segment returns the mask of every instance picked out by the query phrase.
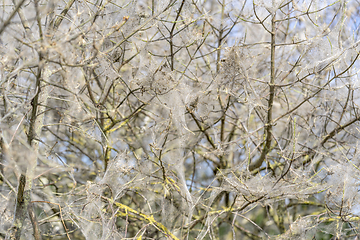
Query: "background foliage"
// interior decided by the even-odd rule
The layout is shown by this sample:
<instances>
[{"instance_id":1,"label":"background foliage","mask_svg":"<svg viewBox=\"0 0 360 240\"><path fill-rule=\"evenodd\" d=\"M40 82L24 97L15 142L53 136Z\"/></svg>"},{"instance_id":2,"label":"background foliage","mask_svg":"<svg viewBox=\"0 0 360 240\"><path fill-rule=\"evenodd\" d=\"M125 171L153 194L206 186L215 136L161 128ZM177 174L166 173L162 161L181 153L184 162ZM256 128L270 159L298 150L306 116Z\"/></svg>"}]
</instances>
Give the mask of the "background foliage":
<instances>
[{"instance_id":1,"label":"background foliage","mask_svg":"<svg viewBox=\"0 0 360 240\"><path fill-rule=\"evenodd\" d=\"M89 0L49 1L37 0L2 0L0 13L1 167L1 214L0 235L8 239L314 239L357 239L359 232L359 124L359 1L277 0L229 1L171 0L155 1Z\"/></svg>"}]
</instances>

